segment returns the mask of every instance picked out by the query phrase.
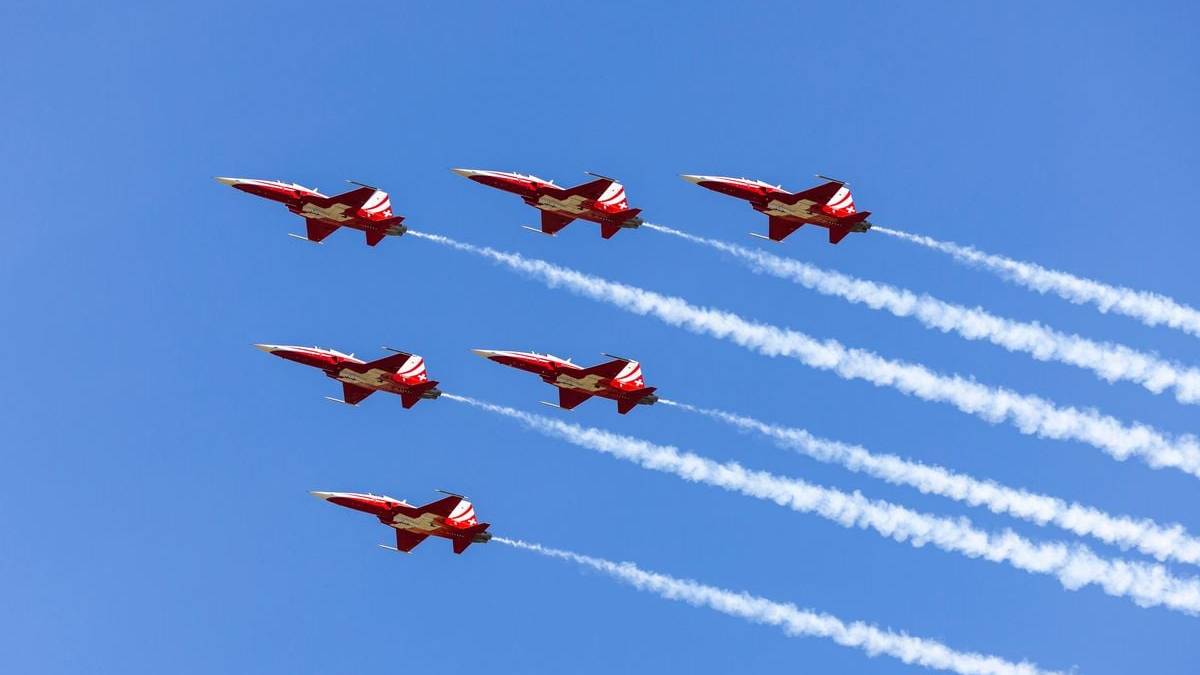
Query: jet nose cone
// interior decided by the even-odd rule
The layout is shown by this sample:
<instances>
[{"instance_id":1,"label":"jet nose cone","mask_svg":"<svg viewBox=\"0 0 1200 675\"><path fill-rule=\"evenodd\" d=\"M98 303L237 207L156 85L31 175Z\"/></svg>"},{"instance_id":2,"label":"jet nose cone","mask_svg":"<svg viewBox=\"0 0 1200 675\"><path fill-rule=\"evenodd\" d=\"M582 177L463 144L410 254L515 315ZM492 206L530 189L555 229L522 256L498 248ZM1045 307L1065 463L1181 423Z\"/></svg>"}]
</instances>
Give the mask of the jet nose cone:
<instances>
[{"instance_id":1,"label":"jet nose cone","mask_svg":"<svg viewBox=\"0 0 1200 675\"><path fill-rule=\"evenodd\" d=\"M253 346L258 349L267 353L272 353L280 347L278 345L264 344L254 344Z\"/></svg>"},{"instance_id":2,"label":"jet nose cone","mask_svg":"<svg viewBox=\"0 0 1200 675\"><path fill-rule=\"evenodd\" d=\"M453 168L452 171L457 174L461 176L469 178L480 173L478 170L458 168Z\"/></svg>"},{"instance_id":3,"label":"jet nose cone","mask_svg":"<svg viewBox=\"0 0 1200 675\"><path fill-rule=\"evenodd\" d=\"M497 353L495 350L477 349L470 350L477 355L484 358L489 359Z\"/></svg>"},{"instance_id":4,"label":"jet nose cone","mask_svg":"<svg viewBox=\"0 0 1200 675\"><path fill-rule=\"evenodd\" d=\"M324 501L329 499L337 494L333 492L311 491L310 494L319 499Z\"/></svg>"},{"instance_id":5,"label":"jet nose cone","mask_svg":"<svg viewBox=\"0 0 1200 675\"><path fill-rule=\"evenodd\" d=\"M694 184L698 184L707 177L701 175L697 175L681 174L681 176L684 180Z\"/></svg>"},{"instance_id":6,"label":"jet nose cone","mask_svg":"<svg viewBox=\"0 0 1200 675\"><path fill-rule=\"evenodd\" d=\"M215 180L220 183L226 185L233 186L241 182L241 179L236 178L224 177L215 177Z\"/></svg>"}]
</instances>

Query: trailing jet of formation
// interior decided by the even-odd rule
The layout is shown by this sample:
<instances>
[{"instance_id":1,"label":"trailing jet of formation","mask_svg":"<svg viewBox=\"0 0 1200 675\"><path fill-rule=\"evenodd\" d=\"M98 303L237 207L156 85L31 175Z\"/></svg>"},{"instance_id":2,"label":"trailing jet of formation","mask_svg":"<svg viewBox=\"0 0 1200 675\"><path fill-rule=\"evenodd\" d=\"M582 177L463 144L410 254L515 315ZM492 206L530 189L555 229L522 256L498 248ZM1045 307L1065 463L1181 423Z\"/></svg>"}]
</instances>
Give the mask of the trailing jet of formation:
<instances>
[{"instance_id":1,"label":"trailing jet of formation","mask_svg":"<svg viewBox=\"0 0 1200 675\"><path fill-rule=\"evenodd\" d=\"M573 364L569 359L563 359L552 355L528 352L475 349L477 355L498 363L538 375L542 380L558 389L559 404L541 402L546 405L570 410L594 396L615 400L619 414L626 414L637 405L651 405L658 401L655 387L645 387L640 363L632 359L604 354L613 360L592 366L584 367Z\"/></svg>"},{"instance_id":2,"label":"trailing jet of formation","mask_svg":"<svg viewBox=\"0 0 1200 675\"><path fill-rule=\"evenodd\" d=\"M493 537L488 531L489 523L478 523L472 503L464 496L439 490L449 496L421 506L413 506L405 501L390 497L364 493L312 491L313 496L328 502L376 516L381 523L395 530L395 546L379 545L385 549L407 553L431 536L449 539L455 554L460 554L474 543L486 543Z\"/></svg>"},{"instance_id":3,"label":"trailing jet of formation","mask_svg":"<svg viewBox=\"0 0 1200 675\"><path fill-rule=\"evenodd\" d=\"M806 223L826 228L830 244L837 244L851 232L867 232L872 226L869 211L857 211L847 182L818 175L826 182L794 194L777 185L747 178L684 174L684 180L717 192L745 200L754 209L768 216L768 235L750 234L779 243ZM630 207L624 186L615 179L588 172L596 180L565 188L531 174L489 170L456 168L451 171L480 184L513 193L540 212L540 228L525 227L552 237L577 219L598 223L604 240L613 237L619 230L636 228L643 224L641 209ZM217 181L253 195L279 202L306 221L306 235L288 235L317 244L342 226L365 232L367 245L376 246L386 235L401 236L407 231L403 216L393 215L389 193L369 185L347 181L360 187L339 195L325 196L316 190L292 183L270 180L218 177Z\"/></svg>"}]
</instances>

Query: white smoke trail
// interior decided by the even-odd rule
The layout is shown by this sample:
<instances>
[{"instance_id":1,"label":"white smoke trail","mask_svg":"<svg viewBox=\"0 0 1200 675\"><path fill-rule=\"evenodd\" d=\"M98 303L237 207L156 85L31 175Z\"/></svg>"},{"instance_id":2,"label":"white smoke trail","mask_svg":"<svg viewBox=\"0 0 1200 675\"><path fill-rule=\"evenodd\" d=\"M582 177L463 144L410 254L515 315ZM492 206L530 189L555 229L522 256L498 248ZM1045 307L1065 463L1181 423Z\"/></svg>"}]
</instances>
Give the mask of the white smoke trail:
<instances>
[{"instance_id":1,"label":"white smoke trail","mask_svg":"<svg viewBox=\"0 0 1200 675\"><path fill-rule=\"evenodd\" d=\"M1125 425L1115 418L1094 411L1060 407L1044 399L1006 389L986 386L962 377L942 375L916 364L886 359L868 350L848 348L833 339L820 341L797 331L749 321L733 313L693 306L681 298L666 296L639 288L602 279L543 261L410 230L408 234L500 262L513 270L534 276L553 289L561 286L590 299L606 302L632 313L653 316L669 324L730 341L767 356L787 355L815 368L829 370L846 379L862 379L879 386L888 386L925 400L949 403L962 411L992 422L1007 421L1024 434L1087 443L1122 461L1135 454L1154 468L1172 467L1200 477L1200 440L1190 434L1174 438L1144 424Z\"/></svg>"},{"instance_id":2,"label":"white smoke trail","mask_svg":"<svg viewBox=\"0 0 1200 675\"><path fill-rule=\"evenodd\" d=\"M783 447L795 450L820 461L839 464L852 471L864 473L891 483L914 487L923 493L939 495L973 506L983 506L995 513L1005 514L1043 525L1050 523L1081 536L1090 536L1123 549L1136 549L1161 561L1169 559L1190 564L1200 564L1200 539L1188 534L1182 525L1174 524L1164 527L1149 519L1110 514L1095 508L977 478L935 465L927 465L890 454L875 454L862 447L817 437L802 429L771 425L752 418L720 410L703 408L659 398L660 403L707 416L743 430L762 434Z\"/></svg>"},{"instance_id":3,"label":"white smoke trail","mask_svg":"<svg viewBox=\"0 0 1200 675\"><path fill-rule=\"evenodd\" d=\"M1141 607L1162 606L1193 615L1200 614L1200 578L1181 579L1173 576L1161 565L1101 558L1084 546L1059 543L1036 544L1009 530L994 534L975 528L967 518L953 519L922 513L882 500L871 500L857 492L848 493L765 472L748 470L736 463L721 463L671 447L543 417L457 395L443 394L447 398L511 418L542 434L629 461L646 468L772 502L803 513L814 514L848 528L872 529L881 535L917 547L930 543L943 550L1008 565L1028 572L1055 576L1066 589L1074 590L1087 585L1097 585L1110 595L1128 597Z\"/></svg>"},{"instance_id":4,"label":"white smoke trail","mask_svg":"<svg viewBox=\"0 0 1200 675\"><path fill-rule=\"evenodd\" d=\"M945 332L952 331L969 340L986 340L1010 351L1026 353L1041 361L1055 361L1090 370L1108 382L1123 380L1137 383L1156 395L1170 388L1179 402L1191 404L1200 403L1200 371L1119 344L1096 342L1078 335L1064 334L1037 323L1021 322L995 316L979 307L971 308L946 302L926 294L917 294L905 289L860 279L791 259L717 240L701 237L660 225L643 223L644 227L732 254L755 270L791 281L822 294L837 297L878 310L883 309L899 317L913 317L927 327Z\"/></svg>"},{"instance_id":5,"label":"white smoke trail","mask_svg":"<svg viewBox=\"0 0 1200 675\"><path fill-rule=\"evenodd\" d=\"M666 599L680 601L758 623L780 627L788 635L826 638L843 646L862 650L871 656L886 654L907 664L971 675L1031 675L1049 673L1026 661L1014 663L996 656L957 651L937 641L882 629L860 621L849 623L829 614L801 609L792 604L776 602L760 597L724 589L641 569L631 562L619 563L504 537L493 537L492 541L554 558L573 562L608 575L641 591L648 591Z\"/></svg>"},{"instance_id":6,"label":"white smoke trail","mask_svg":"<svg viewBox=\"0 0 1200 675\"><path fill-rule=\"evenodd\" d=\"M959 262L984 268L1006 280L1043 294L1052 293L1074 304L1092 304L1102 313L1112 312L1136 319L1149 326L1164 325L1200 337L1200 311L1164 295L1106 284L1059 271L997 255L982 252L974 248L888 228L875 226L873 230L949 254Z\"/></svg>"}]
</instances>

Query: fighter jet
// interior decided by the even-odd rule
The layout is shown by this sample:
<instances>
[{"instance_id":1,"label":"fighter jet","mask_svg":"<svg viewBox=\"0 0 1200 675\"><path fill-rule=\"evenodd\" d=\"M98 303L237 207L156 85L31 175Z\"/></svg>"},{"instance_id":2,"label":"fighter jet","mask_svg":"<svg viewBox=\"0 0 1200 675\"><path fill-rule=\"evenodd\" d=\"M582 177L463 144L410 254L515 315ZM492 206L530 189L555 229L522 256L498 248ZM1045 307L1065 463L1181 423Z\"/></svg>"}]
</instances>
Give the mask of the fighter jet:
<instances>
[{"instance_id":1,"label":"fighter jet","mask_svg":"<svg viewBox=\"0 0 1200 675\"><path fill-rule=\"evenodd\" d=\"M517 194L527 203L541 211L541 229L522 226L549 235L554 235L576 219L583 219L600 224L602 238L609 239L622 228L636 228L644 222L637 216L642 210L629 208L624 186L614 179L589 173L598 180L563 189L550 181L530 175L506 172L455 168L453 172L485 185Z\"/></svg>"},{"instance_id":2,"label":"fighter jet","mask_svg":"<svg viewBox=\"0 0 1200 675\"><path fill-rule=\"evenodd\" d=\"M375 246L387 235L401 236L406 232L402 216L393 216L389 196L385 191L349 180L359 188L329 198L316 190L299 185L267 180L217 177L216 181L254 195L282 203L292 212L305 218L307 229L306 236L288 233L293 237L315 243L319 243L342 226L364 231L368 246Z\"/></svg>"},{"instance_id":3,"label":"fighter jet","mask_svg":"<svg viewBox=\"0 0 1200 675\"><path fill-rule=\"evenodd\" d=\"M426 367L422 357L391 348L384 347L395 354L370 362L366 362L333 349L265 344L254 344L256 348L279 357L323 370L326 375L341 382L343 386L343 399L324 397L331 401L355 405L378 390L400 395L403 408L410 408L422 399L436 399L442 394L436 387L438 382L427 379Z\"/></svg>"},{"instance_id":4,"label":"fighter jet","mask_svg":"<svg viewBox=\"0 0 1200 675\"><path fill-rule=\"evenodd\" d=\"M559 405L543 402L543 404L571 410L594 395L615 400L619 414L626 414L637 405L651 405L658 401L655 387L645 387L640 364L633 360L604 353L613 360L590 367L577 366L566 359L547 354L524 352L475 349L473 353L498 363L536 374L545 382L559 389Z\"/></svg>"},{"instance_id":5,"label":"fighter jet","mask_svg":"<svg viewBox=\"0 0 1200 675\"><path fill-rule=\"evenodd\" d=\"M318 498L338 505L372 514L384 524L395 529L396 543L394 547L380 544L381 548L408 553L430 535L451 539L454 554L461 554L473 543L487 543L493 536L486 531L491 525L477 522L473 505L463 496L438 490L449 496L422 506L413 506L402 500L370 494L314 491L310 493Z\"/></svg>"},{"instance_id":6,"label":"fighter jet","mask_svg":"<svg viewBox=\"0 0 1200 675\"><path fill-rule=\"evenodd\" d=\"M769 216L769 233L767 237L752 233L753 236L779 242L807 223L829 228L829 243L837 245L849 232L866 232L873 225L866 219L871 212L857 212L848 186L844 181L818 176L828 182L798 193L793 193L761 181L749 179L685 174L681 178L711 190L749 201L752 208Z\"/></svg>"}]
</instances>

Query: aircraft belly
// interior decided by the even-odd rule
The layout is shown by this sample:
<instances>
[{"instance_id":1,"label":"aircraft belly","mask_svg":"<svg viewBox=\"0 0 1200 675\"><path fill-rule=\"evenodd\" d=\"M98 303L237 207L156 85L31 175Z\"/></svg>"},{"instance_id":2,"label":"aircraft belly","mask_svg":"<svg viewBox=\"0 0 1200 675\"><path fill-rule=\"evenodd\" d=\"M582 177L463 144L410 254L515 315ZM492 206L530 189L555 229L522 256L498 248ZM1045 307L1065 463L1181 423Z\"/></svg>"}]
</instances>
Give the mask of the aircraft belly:
<instances>
[{"instance_id":1,"label":"aircraft belly","mask_svg":"<svg viewBox=\"0 0 1200 675\"><path fill-rule=\"evenodd\" d=\"M416 518L400 514L394 515L390 527L417 533L429 533L440 529L440 525L435 521L433 514L425 513Z\"/></svg>"},{"instance_id":2,"label":"aircraft belly","mask_svg":"<svg viewBox=\"0 0 1200 675\"><path fill-rule=\"evenodd\" d=\"M590 375L580 379L575 378L565 375L561 375L554 381L554 385L564 388L582 391L594 394L605 391L605 388L599 385L600 378L594 375Z\"/></svg>"},{"instance_id":3,"label":"aircraft belly","mask_svg":"<svg viewBox=\"0 0 1200 675\"><path fill-rule=\"evenodd\" d=\"M563 215L578 217L588 213L591 211L583 206L584 201L582 197L574 196L564 200L560 200L550 197L543 196L535 205L539 209Z\"/></svg>"},{"instance_id":4,"label":"aircraft belly","mask_svg":"<svg viewBox=\"0 0 1200 675\"><path fill-rule=\"evenodd\" d=\"M344 223L352 219L344 213L349 208L345 205L337 204L330 208L323 208L310 203L302 205L301 214L307 217L323 220L336 223Z\"/></svg>"},{"instance_id":5,"label":"aircraft belly","mask_svg":"<svg viewBox=\"0 0 1200 675\"><path fill-rule=\"evenodd\" d=\"M338 373L337 379L346 383L372 388L377 388L384 383L382 378L378 376L378 371L369 371L366 373L361 373L348 369L344 369Z\"/></svg>"},{"instance_id":6,"label":"aircraft belly","mask_svg":"<svg viewBox=\"0 0 1200 675\"><path fill-rule=\"evenodd\" d=\"M814 214L809 210L817 204L809 200L800 200L796 204L792 205L777 201L768 202L767 207L763 212L769 215L787 217L799 218L807 220L813 219Z\"/></svg>"}]
</instances>

